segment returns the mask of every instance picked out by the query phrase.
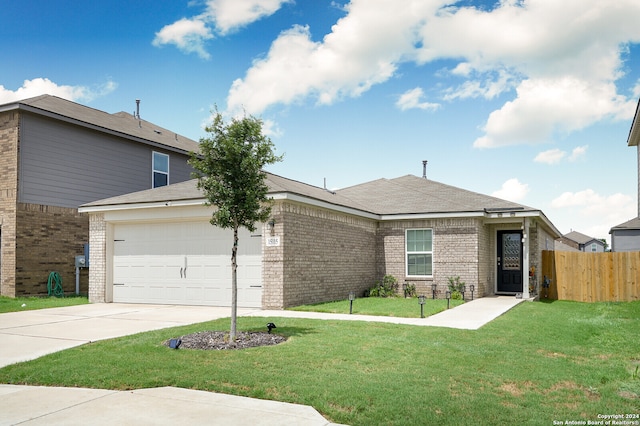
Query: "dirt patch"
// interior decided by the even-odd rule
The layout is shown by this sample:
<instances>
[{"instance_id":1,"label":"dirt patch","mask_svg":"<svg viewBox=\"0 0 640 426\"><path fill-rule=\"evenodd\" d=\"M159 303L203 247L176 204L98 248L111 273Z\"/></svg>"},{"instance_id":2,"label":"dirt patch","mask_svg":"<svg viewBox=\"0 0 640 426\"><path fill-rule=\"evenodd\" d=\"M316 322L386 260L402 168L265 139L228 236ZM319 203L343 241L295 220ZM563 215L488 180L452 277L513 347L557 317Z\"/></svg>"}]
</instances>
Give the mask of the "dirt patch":
<instances>
[{"instance_id":1,"label":"dirt patch","mask_svg":"<svg viewBox=\"0 0 640 426\"><path fill-rule=\"evenodd\" d=\"M285 342L286 338L277 334L271 334L263 332L237 332L235 342L230 342L228 332L216 331L203 331L179 337L181 341L179 349L214 350L225 350L242 349L265 346L270 346ZM163 344L169 346L170 339Z\"/></svg>"},{"instance_id":2,"label":"dirt patch","mask_svg":"<svg viewBox=\"0 0 640 426\"><path fill-rule=\"evenodd\" d=\"M548 358L566 358L569 357L565 354L554 352L550 352L542 350L539 350L536 352Z\"/></svg>"}]
</instances>

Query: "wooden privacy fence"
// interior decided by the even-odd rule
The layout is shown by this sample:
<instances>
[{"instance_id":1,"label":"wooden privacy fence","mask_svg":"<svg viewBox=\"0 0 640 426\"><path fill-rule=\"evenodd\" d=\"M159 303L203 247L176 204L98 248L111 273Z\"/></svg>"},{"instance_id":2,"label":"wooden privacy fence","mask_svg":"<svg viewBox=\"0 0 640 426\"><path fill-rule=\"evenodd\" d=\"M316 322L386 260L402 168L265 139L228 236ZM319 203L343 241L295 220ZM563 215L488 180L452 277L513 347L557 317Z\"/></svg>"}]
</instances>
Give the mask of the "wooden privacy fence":
<instances>
[{"instance_id":1,"label":"wooden privacy fence","mask_svg":"<svg viewBox=\"0 0 640 426\"><path fill-rule=\"evenodd\" d=\"M629 301L640 300L640 252L617 252L595 253L555 251L542 251L542 269L541 284L545 276L551 280L547 295L550 299L579 301L584 302L619 301ZM539 293L541 298L545 297L545 290L540 283Z\"/></svg>"}]
</instances>

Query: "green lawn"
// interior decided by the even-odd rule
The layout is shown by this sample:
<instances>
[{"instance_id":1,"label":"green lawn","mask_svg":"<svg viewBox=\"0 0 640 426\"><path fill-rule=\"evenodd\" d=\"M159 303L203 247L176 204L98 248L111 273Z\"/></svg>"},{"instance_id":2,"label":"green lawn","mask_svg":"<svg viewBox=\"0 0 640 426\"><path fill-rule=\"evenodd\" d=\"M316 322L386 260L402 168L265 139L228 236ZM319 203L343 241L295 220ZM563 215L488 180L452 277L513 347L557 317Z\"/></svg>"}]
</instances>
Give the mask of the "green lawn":
<instances>
[{"instance_id":1,"label":"green lawn","mask_svg":"<svg viewBox=\"0 0 640 426\"><path fill-rule=\"evenodd\" d=\"M355 299L353 303L353 314L402 317L407 318L420 318L421 312L420 305L417 298L402 298L396 297L388 298L369 297ZM291 308L289 310L331 313L349 313L350 303L348 300L306 305ZM443 299L426 299L423 309L425 317L438 313L447 309L447 300ZM450 308L463 304L463 300L450 300Z\"/></svg>"},{"instance_id":2,"label":"green lawn","mask_svg":"<svg viewBox=\"0 0 640 426\"><path fill-rule=\"evenodd\" d=\"M162 345L163 340L202 330L227 330L228 319L178 328L162 330L86 345L0 369L0 383L71 386L119 389L170 386L198 389L311 405L332 421L351 425L508 424L552 425L554 421L596 421L598 414L636 414L640 412L640 338L640 302L586 304L571 302L535 303L522 304L477 331L349 321L289 319L285 318L238 318L239 330L264 330L266 321L276 322L278 333L289 337L288 342L275 346L233 351L214 351L172 350Z\"/></svg>"},{"instance_id":3,"label":"green lawn","mask_svg":"<svg viewBox=\"0 0 640 426\"><path fill-rule=\"evenodd\" d=\"M83 304L89 303L87 297L77 296L72 296L60 298L54 297L23 297L11 298L3 296L0 296L0 313L15 312L27 310L32 310L68 306Z\"/></svg>"}]
</instances>

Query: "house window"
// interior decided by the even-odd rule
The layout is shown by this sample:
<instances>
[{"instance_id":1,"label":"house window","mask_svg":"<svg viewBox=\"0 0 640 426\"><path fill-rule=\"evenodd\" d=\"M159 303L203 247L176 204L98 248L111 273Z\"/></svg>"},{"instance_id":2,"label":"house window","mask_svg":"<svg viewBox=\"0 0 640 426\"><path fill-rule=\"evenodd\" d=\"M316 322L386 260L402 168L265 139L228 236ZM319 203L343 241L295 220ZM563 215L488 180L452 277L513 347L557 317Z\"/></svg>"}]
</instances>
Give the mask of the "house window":
<instances>
[{"instance_id":1,"label":"house window","mask_svg":"<svg viewBox=\"0 0 640 426\"><path fill-rule=\"evenodd\" d=\"M406 272L407 276L417 276L424 277L433 275L433 233L431 229L408 229L406 232Z\"/></svg>"},{"instance_id":2,"label":"house window","mask_svg":"<svg viewBox=\"0 0 640 426\"><path fill-rule=\"evenodd\" d=\"M591 250L592 252L596 252L597 251L597 247L596 243L592 243L591 246Z\"/></svg>"},{"instance_id":3,"label":"house window","mask_svg":"<svg viewBox=\"0 0 640 426\"><path fill-rule=\"evenodd\" d=\"M165 186L169 184L169 157L168 155L156 152L153 152L153 158L152 167L153 171L152 180L153 188Z\"/></svg>"}]
</instances>

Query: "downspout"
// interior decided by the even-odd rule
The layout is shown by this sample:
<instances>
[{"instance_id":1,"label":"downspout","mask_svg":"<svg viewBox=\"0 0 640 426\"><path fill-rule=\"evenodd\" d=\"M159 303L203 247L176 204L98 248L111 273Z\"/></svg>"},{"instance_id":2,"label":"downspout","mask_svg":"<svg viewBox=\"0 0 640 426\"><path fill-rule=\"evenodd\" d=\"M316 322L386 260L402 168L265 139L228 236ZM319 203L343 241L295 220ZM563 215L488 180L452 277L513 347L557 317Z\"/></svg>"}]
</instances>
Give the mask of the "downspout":
<instances>
[{"instance_id":1,"label":"downspout","mask_svg":"<svg viewBox=\"0 0 640 426\"><path fill-rule=\"evenodd\" d=\"M523 237L522 241L523 245L523 263L522 267L523 277L523 293L522 295L523 299L527 299L530 297L529 290L529 266L530 262L529 255L530 250L529 233L529 218L525 217L523 220Z\"/></svg>"}]
</instances>

